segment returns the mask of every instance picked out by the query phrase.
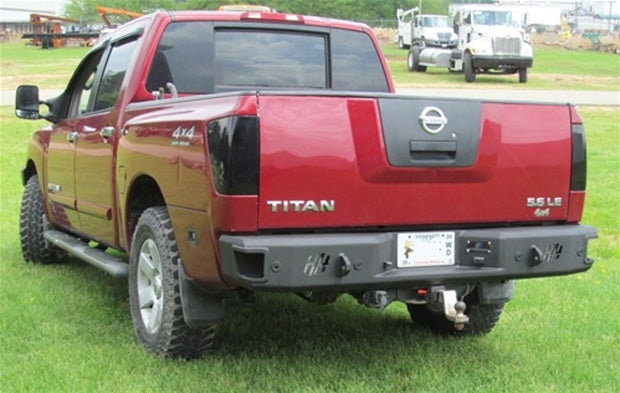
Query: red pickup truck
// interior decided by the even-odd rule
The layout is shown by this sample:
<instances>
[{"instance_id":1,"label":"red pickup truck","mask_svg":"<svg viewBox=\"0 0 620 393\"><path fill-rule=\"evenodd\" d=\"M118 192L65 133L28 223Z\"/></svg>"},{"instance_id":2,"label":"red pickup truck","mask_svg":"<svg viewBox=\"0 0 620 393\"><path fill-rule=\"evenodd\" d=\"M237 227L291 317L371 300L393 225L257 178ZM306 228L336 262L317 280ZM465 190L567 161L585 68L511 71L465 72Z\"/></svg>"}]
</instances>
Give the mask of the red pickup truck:
<instances>
[{"instance_id":1,"label":"red pickup truck","mask_svg":"<svg viewBox=\"0 0 620 393\"><path fill-rule=\"evenodd\" d=\"M32 136L23 173L24 191L19 223L24 260L42 263L57 262L71 255L128 280L131 314L138 341L154 354L190 358L201 356L212 344L216 325L225 319L225 300L236 292L287 291L318 303L329 303L345 292L366 306L382 309L394 301L405 302L414 321L426 324L440 332L462 335L485 334L494 327L505 303L513 297L515 279L560 275L584 271L594 263L587 255L588 241L598 235L593 227L579 225L585 200L586 163L584 126L574 106L394 95L394 87L377 40L368 26L346 21L277 13L157 12L128 23L100 41L83 59L62 95L40 103L36 86L19 86L16 95L16 116L29 119L45 118L53 123Z\"/></svg>"}]
</instances>

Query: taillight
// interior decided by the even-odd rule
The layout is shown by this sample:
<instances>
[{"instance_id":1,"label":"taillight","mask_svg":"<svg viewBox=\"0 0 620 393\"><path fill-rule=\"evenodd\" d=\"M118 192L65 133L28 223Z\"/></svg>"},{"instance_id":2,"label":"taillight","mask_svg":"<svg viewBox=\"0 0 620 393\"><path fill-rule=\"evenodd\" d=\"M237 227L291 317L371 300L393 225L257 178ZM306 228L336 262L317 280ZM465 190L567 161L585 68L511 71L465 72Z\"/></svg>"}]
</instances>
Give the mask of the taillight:
<instances>
[{"instance_id":1,"label":"taillight","mask_svg":"<svg viewBox=\"0 0 620 393\"><path fill-rule=\"evenodd\" d=\"M571 119L572 141L572 155L571 180L570 189L573 191L582 191L586 189L587 160L586 159L586 149L585 130L583 126L582 121L574 107L571 107Z\"/></svg>"},{"instance_id":2,"label":"taillight","mask_svg":"<svg viewBox=\"0 0 620 393\"><path fill-rule=\"evenodd\" d=\"M258 141L258 118L254 116L232 116L213 121L208 124L207 131L208 146L213 180L217 192L226 195L258 195L258 176L259 164Z\"/></svg>"}]
</instances>

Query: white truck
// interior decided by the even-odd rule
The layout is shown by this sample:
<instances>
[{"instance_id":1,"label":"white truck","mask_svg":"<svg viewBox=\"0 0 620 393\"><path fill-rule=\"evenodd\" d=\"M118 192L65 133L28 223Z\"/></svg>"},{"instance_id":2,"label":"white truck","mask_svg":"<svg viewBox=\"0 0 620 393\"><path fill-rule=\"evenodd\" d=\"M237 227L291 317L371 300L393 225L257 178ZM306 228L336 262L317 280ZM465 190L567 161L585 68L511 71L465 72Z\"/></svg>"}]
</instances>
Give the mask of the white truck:
<instances>
[{"instance_id":1,"label":"white truck","mask_svg":"<svg viewBox=\"0 0 620 393\"><path fill-rule=\"evenodd\" d=\"M444 15L425 15L417 14L418 6L407 11L400 9L397 10L398 28L395 40L401 49L408 48L414 45L447 48L453 48L457 46L458 37L454 32L449 18Z\"/></svg>"},{"instance_id":2,"label":"white truck","mask_svg":"<svg viewBox=\"0 0 620 393\"><path fill-rule=\"evenodd\" d=\"M512 11L508 8L494 5L486 5L477 4L460 6L453 9L451 16L454 32L458 37L456 48L429 45L429 40L425 42L421 39L414 39L415 45L411 46L407 59L408 69L412 71L424 72L428 66L435 67L446 67L452 71L464 72L466 82L473 82L477 74L511 74L518 73L520 83L526 83L528 69L533 65L533 55L532 48L529 42L529 37L520 26L519 21L514 20Z\"/></svg>"}]
</instances>

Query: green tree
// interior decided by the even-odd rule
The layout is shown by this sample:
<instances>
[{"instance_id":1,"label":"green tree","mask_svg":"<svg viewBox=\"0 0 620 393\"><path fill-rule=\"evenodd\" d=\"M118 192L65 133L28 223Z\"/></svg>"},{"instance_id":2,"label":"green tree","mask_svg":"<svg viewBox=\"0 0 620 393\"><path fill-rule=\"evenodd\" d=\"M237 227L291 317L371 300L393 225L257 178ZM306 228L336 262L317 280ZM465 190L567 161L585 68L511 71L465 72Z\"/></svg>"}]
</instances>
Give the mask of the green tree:
<instances>
[{"instance_id":1,"label":"green tree","mask_svg":"<svg viewBox=\"0 0 620 393\"><path fill-rule=\"evenodd\" d=\"M177 2L174 0L86 0L68 0L65 5L64 10L64 14L68 17L81 20L83 24L97 23L101 23L102 19L96 9L96 5L112 8L121 9L128 11L144 13L152 12L157 9L177 9ZM127 18L119 16L117 21L121 23L127 20Z\"/></svg>"},{"instance_id":2,"label":"green tree","mask_svg":"<svg viewBox=\"0 0 620 393\"><path fill-rule=\"evenodd\" d=\"M129 11L146 13L157 9L198 10L216 10L220 5L229 4L256 4L270 6L282 12L330 17L346 19L371 21L380 19L395 20L397 8L409 9L419 5L419 0L270 0L133 0L68 0L65 6L65 12L66 16L80 19L85 23L101 22L94 5L101 5L111 8L120 8ZM427 0L422 2L423 13L447 14L450 0Z\"/></svg>"},{"instance_id":3,"label":"green tree","mask_svg":"<svg viewBox=\"0 0 620 393\"><path fill-rule=\"evenodd\" d=\"M305 0L219 0L182 0L177 2L177 9L215 9L224 4L257 4L270 6L282 12L361 20L384 19L396 19L396 8L409 9L419 5L419 0L315 0L311 1ZM423 2L423 12L432 13L447 14L450 0L427 0Z\"/></svg>"}]
</instances>

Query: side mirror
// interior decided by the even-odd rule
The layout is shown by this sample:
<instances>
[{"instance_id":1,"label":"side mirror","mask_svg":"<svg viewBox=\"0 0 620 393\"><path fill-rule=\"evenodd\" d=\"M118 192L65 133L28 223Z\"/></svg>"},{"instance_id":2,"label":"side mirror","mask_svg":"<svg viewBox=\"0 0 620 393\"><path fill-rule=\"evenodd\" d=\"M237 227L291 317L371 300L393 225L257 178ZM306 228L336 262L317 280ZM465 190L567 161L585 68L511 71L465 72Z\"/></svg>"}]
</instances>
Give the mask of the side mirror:
<instances>
[{"instance_id":1,"label":"side mirror","mask_svg":"<svg viewBox=\"0 0 620 393\"><path fill-rule=\"evenodd\" d=\"M15 111L16 117L27 119L40 119L41 117L39 110L40 101L39 100L39 90L37 86L25 85L21 85L16 89Z\"/></svg>"}]
</instances>

